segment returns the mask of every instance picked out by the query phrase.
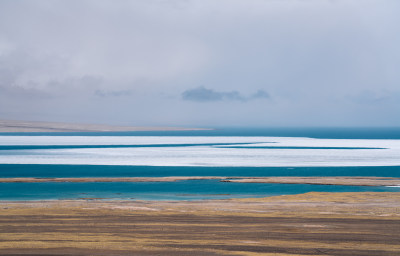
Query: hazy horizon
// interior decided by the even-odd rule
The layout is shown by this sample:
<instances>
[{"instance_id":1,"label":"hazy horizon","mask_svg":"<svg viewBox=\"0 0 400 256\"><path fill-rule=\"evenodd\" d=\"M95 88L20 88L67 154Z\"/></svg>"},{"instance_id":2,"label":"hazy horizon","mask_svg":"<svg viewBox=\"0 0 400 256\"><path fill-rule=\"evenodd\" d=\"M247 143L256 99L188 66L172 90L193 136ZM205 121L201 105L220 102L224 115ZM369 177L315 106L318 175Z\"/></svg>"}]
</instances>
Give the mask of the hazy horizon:
<instances>
[{"instance_id":1,"label":"hazy horizon","mask_svg":"<svg viewBox=\"0 0 400 256\"><path fill-rule=\"evenodd\" d=\"M400 15L400 2L395 0L311 0L307 1L295 0L284 1L264 0L245 1L235 0L138 0L134 1L88 0L75 1L57 0L2 0L0 4L0 120L15 120L139 126L174 126L214 128L227 127L400 127Z\"/></svg>"},{"instance_id":2,"label":"hazy horizon","mask_svg":"<svg viewBox=\"0 0 400 256\"><path fill-rule=\"evenodd\" d=\"M344 126L346 125L338 126L333 125L329 126L321 126L313 125L315 126L305 125L302 126L298 125L286 126L272 125L266 126L268 125L248 125L245 124L241 125L216 125L212 126L200 125L195 126L185 125L177 125L161 126L163 125L147 126L150 127L166 127L164 128L173 127L209 129L256 129L254 130L262 129L400 129L400 125L386 126L372 126L374 125L366 126ZM112 124L104 122L80 122L46 121L41 121L29 119L0 119L0 122L13 122L45 124L47 123L52 124L52 123L56 124L87 125L112 126L121 127L125 126L140 127L147 127L144 125L124 125Z\"/></svg>"}]
</instances>

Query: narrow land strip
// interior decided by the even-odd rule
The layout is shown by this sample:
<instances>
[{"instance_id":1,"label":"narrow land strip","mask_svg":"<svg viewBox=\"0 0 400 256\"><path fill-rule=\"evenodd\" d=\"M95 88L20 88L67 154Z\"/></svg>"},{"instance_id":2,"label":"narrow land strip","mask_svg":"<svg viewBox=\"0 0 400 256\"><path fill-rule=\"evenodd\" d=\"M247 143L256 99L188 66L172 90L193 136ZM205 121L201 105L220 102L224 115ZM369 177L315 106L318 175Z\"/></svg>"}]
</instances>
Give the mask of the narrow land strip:
<instances>
[{"instance_id":1,"label":"narrow land strip","mask_svg":"<svg viewBox=\"0 0 400 256\"><path fill-rule=\"evenodd\" d=\"M128 131L174 131L197 130L207 130L209 129L197 128L171 127L153 127L131 126L118 126L112 125L90 124L59 123L51 122L18 121L10 120L0 120L0 133L21 132L105 132Z\"/></svg>"},{"instance_id":2,"label":"narrow land strip","mask_svg":"<svg viewBox=\"0 0 400 256\"><path fill-rule=\"evenodd\" d=\"M222 182L255 183L270 183L293 184L308 184L331 185L367 186L400 186L400 178L380 177L315 177L235 177L209 176L180 176L176 177L171 176L167 177L93 177L71 178L36 178L30 177L20 178L22 177L14 178L0 178L0 183L27 183L50 182L172 182L188 180L207 180L211 179L218 180Z\"/></svg>"}]
</instances>

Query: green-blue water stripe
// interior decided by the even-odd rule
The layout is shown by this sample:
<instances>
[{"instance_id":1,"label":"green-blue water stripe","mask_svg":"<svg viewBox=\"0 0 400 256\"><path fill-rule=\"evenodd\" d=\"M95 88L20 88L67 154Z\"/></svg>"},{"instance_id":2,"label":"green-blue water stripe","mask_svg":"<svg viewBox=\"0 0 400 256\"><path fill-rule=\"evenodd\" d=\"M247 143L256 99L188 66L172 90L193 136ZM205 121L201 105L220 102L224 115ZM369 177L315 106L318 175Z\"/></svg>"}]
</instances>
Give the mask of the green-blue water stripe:
<instances>
[{"instance_id":1,"label":"green-blue water stripe","mask_svg":"<svg viewBox=\"0 0 400 256\"><path fill-rule=\"evenodd\" d=\"M399 188L355 186L341 186L321 185L299 184L271 184L255 183L251 184L239 183L229 183L212 180L198 180L194 181L164 182L153 182L131 183L122 182L104 183L4 183L0 185L0 200L29 200L62 199L97 198L112 199L136 199L159 200L184 200L207 199L226 198L249 197L260 197L311 192L370 192L374 191L379 192L388 191L392 192L399 191Z\"/></svg>"},{"instance_id":2,"label":"green-blue water stripe","mask_svg":"<svg viewBox=\"0 0 400 256\"><path fill-rule=\"evenodd\" d=\"M35 164L0 164L0 177L6 178L9 177L35 177L40 178L51 177L155 177L178 176L253 176L267 177L270 176L365 176L388 177L400 177L400 166L364 166L342 167L209 167L197 166L193 167L179 166L132 166L110 165L57 165Z\"/></svg>"}]
</instances>

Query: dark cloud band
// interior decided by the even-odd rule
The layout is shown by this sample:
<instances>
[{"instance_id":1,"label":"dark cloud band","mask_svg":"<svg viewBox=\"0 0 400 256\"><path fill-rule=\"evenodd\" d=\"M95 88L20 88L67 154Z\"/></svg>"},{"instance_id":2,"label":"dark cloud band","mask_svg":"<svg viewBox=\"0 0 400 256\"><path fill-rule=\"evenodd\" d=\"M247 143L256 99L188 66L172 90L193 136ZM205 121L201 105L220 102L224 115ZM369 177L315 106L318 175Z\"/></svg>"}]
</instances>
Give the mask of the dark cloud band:
<instances>
[{"instance_id":1,"label":"dark cloud band","mask_svg":"<svg viewBox=\"0 0 400 256\"><path fill-rule=\"evenodd\" d=\"M259 90L250 97L243 96L240 92L236 91L220 92L210 89L205 88L204 85L196 88L187 90L182 93L182 97L184 100L200 102L205 102L220 101L224 100L229 101L241 101L243 102L256 99L267 99L270 97L268 93L263 90Z\"/></svg>"}]
</instances>

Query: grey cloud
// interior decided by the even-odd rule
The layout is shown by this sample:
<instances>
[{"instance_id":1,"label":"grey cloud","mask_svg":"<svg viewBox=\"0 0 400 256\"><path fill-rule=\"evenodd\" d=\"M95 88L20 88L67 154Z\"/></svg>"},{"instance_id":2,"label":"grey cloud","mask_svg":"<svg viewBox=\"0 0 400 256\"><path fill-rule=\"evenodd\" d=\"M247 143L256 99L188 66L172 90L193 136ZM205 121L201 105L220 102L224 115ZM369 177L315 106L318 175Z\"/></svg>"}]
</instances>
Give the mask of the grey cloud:
<instances>
[{"instance_id":1,"label":"grey cloud","mask_svg":"<svg viewBox=\"0 0 400 256\"><path fill-rule=\"evenodd\" d=\"M270 96L266 91L262 90L259 90L250 97L253 99L269 99L270 97Z\"/></svg>"},{"instance_id":2,"label":"grey cloud","mask_svg":"<svg viewBox=\"0 0 400 256\"><path fill-rule=\"evenodd\" d=\"M350 101L360 104L369 105L379 105L391 103L399 103L400 96L400 92L398 91L386 90L374 90L376 91L368 90L364 90L348 97Z\"/></svg>"},{"instance_id":3,"label":"grey cloud","mask_svg":"<svg viewBox=\"0 0 400 256\"><path fill-rule=\"evenodd\" d=\"M52 97L52 95L45 91L33 88L25 88L17 85L7 86L0 84L0 94L3 98L4 96L8 98L13 97L11 98L16 98L24 100L27 99L39 99L37 100L53 98Z\"/></svg>"},{"instance_id":4,"label":"grey cloud","mask_svg":"<svg viewBox=\"0 0 400 256\"><path fill-rule=\"evenodd\" d=\"M378 104L383 102L389 99L390 98L389 94L385 93L380 93L368 90L365 90L360 93L355 97L355 101L359 103L366 104Z\"/></svg>"},{"instance_id":5,"label":"grey cloud","mask_svg":"<svg viewBox=\"0 0 400 256\"><path fill-rule=\"evenodd\" d=\"M202 86L199 87L194 89L190 89L183 92L181 97L185 100L203 102L214 101L218 101L223 99L223 94L225 93L215 92L214 90L208 89Z\"/></svg>"},{"instance_id":6,"label":"grey cloud","mask_svg":"<svg viewBox=\"0 0 400 256\"><path fill-rule=\"evenodd\" d=\"M95 96L104 97L115 97L128 96L132 95L132 92L128 90L110 91L100 90L96 90L94 93Z\"/></svg>"},{"instance_id":7,"label":"grey cloud","mask_svg":"<svg viewBox=\"0 0 400 256\"><path fill-rule=\"evenodd\" d=\"M248 97L243 96L240 92L236 91L217 91L210 89L205 88L204 85L196 88L187 90L182 93L182 99L190 101L202 102L221 101L225 100L226 101L239 101L243 102L256 99L269 99L269 94L263 90L259 90L254 94L252 96Z\"/></svg>"}]
</instances>

